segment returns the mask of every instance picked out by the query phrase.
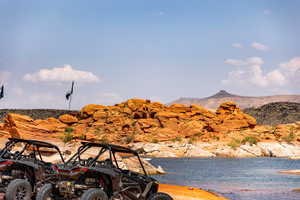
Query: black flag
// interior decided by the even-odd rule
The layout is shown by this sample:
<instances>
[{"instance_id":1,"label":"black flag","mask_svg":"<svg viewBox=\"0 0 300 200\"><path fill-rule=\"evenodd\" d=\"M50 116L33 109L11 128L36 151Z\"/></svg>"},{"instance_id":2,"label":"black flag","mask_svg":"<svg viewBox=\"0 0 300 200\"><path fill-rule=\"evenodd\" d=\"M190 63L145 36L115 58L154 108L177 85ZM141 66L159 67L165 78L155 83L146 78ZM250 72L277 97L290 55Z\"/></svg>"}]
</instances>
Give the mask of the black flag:
<instances>
[{"instance_id":1,"label":"black flag","mask_svg":"<svg viewBox=\"0 0 300 200\"><path fill-rule=\"evenodd\" d=\"M69 100L72 94L73 94L74 82L73 80L72 83L71 90L67 92L65 97L66 97L67 100Z\"/></svg>"},{"instance_id":2,"label":"black flag","mask_svg":"<svg viewBox=\"0 0 300 200\"><path fill-rule=\"evenodd\" d=\"M0 93L0 98L1 100L4 96L4 85L2 85Z\"/></svg>"}]
</instances>

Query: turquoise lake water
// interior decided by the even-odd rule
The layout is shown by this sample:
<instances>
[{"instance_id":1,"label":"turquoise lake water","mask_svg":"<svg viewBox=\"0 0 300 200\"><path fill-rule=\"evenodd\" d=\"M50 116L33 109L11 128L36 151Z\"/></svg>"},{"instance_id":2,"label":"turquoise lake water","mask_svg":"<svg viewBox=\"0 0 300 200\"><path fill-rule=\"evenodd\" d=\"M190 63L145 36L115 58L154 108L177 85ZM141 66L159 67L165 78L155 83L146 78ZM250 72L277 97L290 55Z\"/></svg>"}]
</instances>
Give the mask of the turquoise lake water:
<instances>
[{"instance_id":1,"label":"turquoise lake water","mask_svg":"<svg viewBox=\"0 0 300 200\"><path fill-rule=\"evenodd\" d=\"M300 169L300 160L292 160L276 158L244 158L240 159L218 158L205 159L197 158L170 158L166 159L156 158L149 161L154 164L162 166L168 173L167 175L163 175L153 176L163 183L181 185L191 186L213 191L233 200L300 200L300 192L293 192L292 190L300 187L300 175L279 174L278 171L285 170Z\"/></svg>"}]
</instances>

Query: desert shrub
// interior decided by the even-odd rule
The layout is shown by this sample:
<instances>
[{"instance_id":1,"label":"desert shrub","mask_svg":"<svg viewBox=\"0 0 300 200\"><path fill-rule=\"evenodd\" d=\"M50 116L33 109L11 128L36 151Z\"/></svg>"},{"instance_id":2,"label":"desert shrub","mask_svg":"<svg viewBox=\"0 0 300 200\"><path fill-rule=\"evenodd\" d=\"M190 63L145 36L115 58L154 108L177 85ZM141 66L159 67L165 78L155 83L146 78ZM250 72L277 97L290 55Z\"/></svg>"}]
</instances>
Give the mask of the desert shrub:
<instances>
[{"instance_id":1,"label":"desert shrub","mask_svg":"<svg viewBox=\"0 0 300 200\"><path fill-rule=\"evenodd\" d=\"M131 136L126 136L125 139L125 143L127 143L127 144L132 142L134 139L135 138L134 135L129 135Z\"/></svg>"},{"instance_id":2,"label":"desert shrub","mask_svg":"<svg viewBox=\"0 0 300 200\"><path fill-rule=\"evenodd\" d=\"M83 134L79 136L78 139L83 140L87 139L85 138L87 137Z\"/></svg>"},{"instance_id":3,"label":"desert shrub","mask_svg":"<svg viewBox=\"0 0 300 200\"><path fill-rule=\"evenodd\" d=\"M275 135L276 129L276 127L272 127L271 131L273 135L274 133Z\"/></svg>"},{"instance_id":4,"label":"desert shrub","mask_svg":"<svg viewBox=\"0 0 300 200\"><path fill-rule=\"evenodd\" d=\"M212 134L212 139L217 140L221 139L220 138L219 136L213 135Z\"/></svg>"},{"instance_id":5,"label":"desert shrub","mask_svg":"<svg viewBox=\"0 0 300 200\"><path fill-rule=\"evenodd\" d=\"M65 128L65 130L64 135L59 138L65 143L67 143L73 140L73 134L72 134L74 130L72 127L69 127Z\"/></svg>"},{"instance_id":6,"label":"desert shrub","mask_svg":"<svg viewBox=\"0 0 300 200\"><path fill-rule=\"evenodd\" d=\"M131 125L134 126L136 125L137 121L135 120L133 121L132 121Z\"/></svg>"},{"instance_id":7,"label":"desert shrub","mask_svg":"<svg viewBox=\"0 0 300 200\"><path fill-rule=\"evenodd\" d=\"M241 146L241 142L242 144L241 140L237 139L233 138L235 139L230 140L232 141L227 144L227 145L233 149L235 149Z\"/></svg>"},{"instance_id":8,"label":"desert shrub","mask_svg":"<svg viewBox=\"0 0 300 200\"><path fill-rule=\"evenodd\" d=\"M240 132L243 132L244 131L248 129L244 127L241 127L240 130Z\"/></svg>"},{"instance_id":9,"label":"desert shrub","mask_svg":"<svg viewBox=\"0 0 300 200\"><path fill-rule=\"evenodd\" d=\"M252 145L257 144L258 140L255 136L244 136L246 137L242 140L242 144L244 144L249 143L252 147Z\"/></svg>"},{"instance_id":10,"label":"desert shrub","mask_svg":"<svg viewBox=\"0 0 300 200\"><path fill-rule=\"evenodd\" d=\"M155 138L153 139L152 139L151 143L158 143L159 141L159 140Z\"/></svg>"},{"instance_id":11,"label":"desert shrub","mask_svg":"<svg viewBox=\"0 0 300 200\"><path fill-rule=\"evenodd\" d=\"M177 137L172 140L174 142L178 141L176 142L182 142L182 138L177 136Z\"/></svg>"},{"instance_id":12,"label":"desert shrub","mask_svg":"<svg viewBox=\"0 0 300 200\"><path fill-rule=\"evenodd\" d=\"M195 136L193 136L189 138L188 143L191 144L195 143L197 141L197 137Z\"/></svg>"},{"instance_id":13,"label":"desert shrub","mask_svg":"<svg viewBox=\"0 0 300 200\"><path fill-rule=\"evenodd\" d=\"M75 130L71 127L66 127L65 129L65 133L71 133Z\"/></svg>"},{"instance_id":14,"label":"desert shrub","mask_svg":"<svg viewBox=\"0 0 300 200\"><path fill-rule=\"evenodd\" d=\"M282 138L283 140L284 141L288 143L292 142L295 138L296 136L294 133L294 131L290 131L289 135Z\"/></svg>"},{"instance_id":15,"label":"desert shrub","mask_svg":"<svg viewBox=\"0 0 300 200\"><path fill-rule=\"evenodd\" d=\"M101 143L108 144L109 142L108 138L105 136L104 136L98 141Z\"/></svg>"},{"instance_id":16,"label":"desert shrub","mask_svg":"<svg viewBox=\"0 0 300 200\"><path fill-rule=\"evenodd\" d=\"M106 132L102 129L98 128L95 129L95 133L96 135L100 135L104 133Z\"/></svg>"}]
</instances>

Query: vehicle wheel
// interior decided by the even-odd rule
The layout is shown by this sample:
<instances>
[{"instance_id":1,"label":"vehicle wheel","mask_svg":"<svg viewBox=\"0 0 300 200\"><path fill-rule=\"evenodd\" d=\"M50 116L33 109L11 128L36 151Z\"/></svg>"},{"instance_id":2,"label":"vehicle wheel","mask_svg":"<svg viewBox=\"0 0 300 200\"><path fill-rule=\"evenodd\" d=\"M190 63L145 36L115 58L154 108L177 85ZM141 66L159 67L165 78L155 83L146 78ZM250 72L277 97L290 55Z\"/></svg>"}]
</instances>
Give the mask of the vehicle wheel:
<instances>
[{"instance_id":1,"label":"vehicle wheel","mask_svg":"<svg viewBox=\"0 0 300 200\"><path fill-rule=\"evenodd\" d=\"M5 200L30 200L32 195L32 189L31 185L27 180L21 179L16 179L12 181L11 181L8 186L5 195Z\"/></svg>"},{"instance_id":2,"label":"vehicle wheel","mask_svg":"<svg viewBox=\"0 0 300 200\"><path fill-rule=\"evenodd\" d=\"M147 200L173 200L173 198L169 195L165 193L158 192L156 193L155 193L151 195L150 196Z\"/></svg>"},{"instance_id":3,"label":"vehicle wheel","mask_svg":"<svg viewBox=\"0 0 300 200\"><path fill-rule=\"evenodd\" d=\"M45 185L41 187L37 193L36 198L36 200L50 200L54 199L52 193L52 185L50 184L45 184Z\"/></svg>"},{"instance_id":4,"label":"vehicle wheel","mask_svg":"<svg viewBox=\"0 0 300 200\"><path fill-rule=\"evenodd\" d=\"M84 192L80 199L81 200L108 200L107 194L102 190L100 189L91 188L93 189L89 189Z\"/></svg>"}]
</instances>

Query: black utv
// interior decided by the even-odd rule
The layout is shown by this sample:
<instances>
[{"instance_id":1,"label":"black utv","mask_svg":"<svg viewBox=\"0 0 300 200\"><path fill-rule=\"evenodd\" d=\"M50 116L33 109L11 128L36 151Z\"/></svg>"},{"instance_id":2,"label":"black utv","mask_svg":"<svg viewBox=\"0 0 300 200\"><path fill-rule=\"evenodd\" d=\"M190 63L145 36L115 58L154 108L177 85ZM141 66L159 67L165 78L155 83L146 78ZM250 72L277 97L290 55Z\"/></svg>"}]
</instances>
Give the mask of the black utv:
<instances>
[{"instance_id":1,"label":"black utv","mask_svg":"<svg viewBox=\"0 0 300 200\"><path fill-rule=\"evenodd\" d=\"M0 192L5 193L5 200L28 200L32 198L36 191L37 183L43 183L45 180L45 178L56 173L54 169L52 168L52 164L43 160L44 154L46 152L51 155L57 153L59 154L60 162L64 164L64 160L60 151L58 147L49 143L33 140L29 140L13 138L9 138L9 139L4 148L0 152Z\"/></svg>"},{"instance_id":2,"label":"black utv","mask_svg":"<svg viewBox=\"0 0 300 200\"><path fill-rule=\"evenodd\" d=\"M92 200L173 200L168 194L158 192L158 182L154 179L148 176L146 172L143 164L137 152L125 147L115 145L84 142L82 144L74 155L63 165L57 167L57 176L38 190L36 198L38 200L57 199L71 199ZM121 165L124 164L123 159L128 159L128 162L136 162L139 166L140 172L134 172Z\"/></svg>"}]
</instances>

